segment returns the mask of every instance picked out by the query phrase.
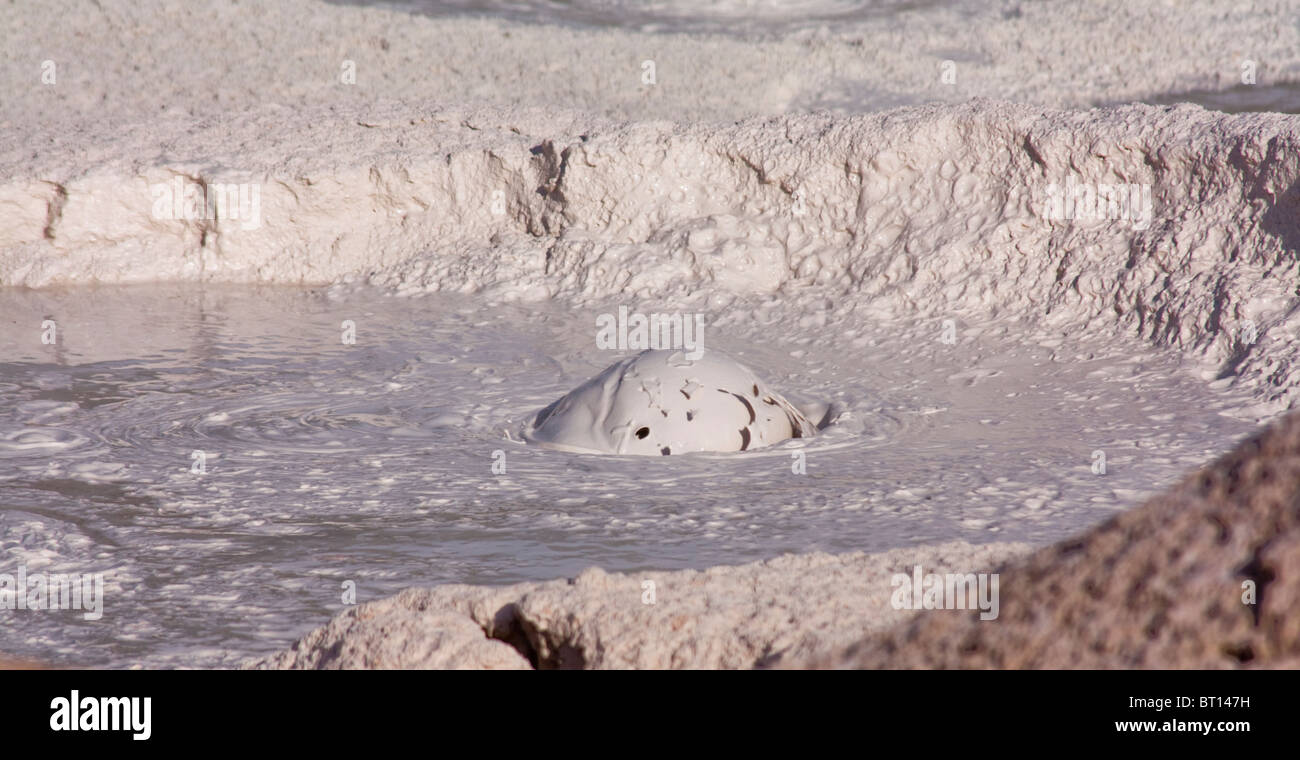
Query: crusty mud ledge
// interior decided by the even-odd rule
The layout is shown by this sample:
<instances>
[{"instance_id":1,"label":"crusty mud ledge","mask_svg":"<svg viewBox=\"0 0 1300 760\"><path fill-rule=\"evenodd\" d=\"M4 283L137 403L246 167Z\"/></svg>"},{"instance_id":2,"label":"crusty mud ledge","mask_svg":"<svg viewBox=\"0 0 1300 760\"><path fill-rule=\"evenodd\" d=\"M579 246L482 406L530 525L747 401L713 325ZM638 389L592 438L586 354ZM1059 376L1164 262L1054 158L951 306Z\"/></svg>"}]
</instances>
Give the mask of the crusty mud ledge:
<instances>
[{"instance_id":1,"label":"crusty mud ledge","mask_svg":"<svg viewBox=\"0 0 1300 760\"><path fill-rule=\"evenodd\" d=\"M926 572L987 572L1008 557L1026 553L1030 547L1024 544L973 545L953 542L880 553L786 555L769 561L703 570L612 574L592 567L573 579L498 587L450 585L428 589L412 588L388 598L351 608L297 642L292 649L251 663L257 668L745 668L810 657L906 619L911 613L890 607L891 575L921 564ZM653 605L649 596L646 582L653 582Z\"/></svg>"},{"instance_id":2,"label":"crusty mud ledge","mask_svg":"<svg viewBox=\"0 0 1300 760\"><path fill-rule=\"evenodd\" d=\"M1300 117L1264 114L1230 117L1189 106L1060 111L994 101L846 117L789 116L730 125L620 124L552 109L465 109L447 106L342 107L299 112L302 120L287 127L281 109L266 108L211 122L144 125L124 130L75 169L54 152L0 158L0 287L174 281L316 284L367 282L405 293L460 291L491 300L588 302L651 293L683 300L704 290L749 299L798 292L807 303L822 293L854 309L853 319L945 319L1018 322L1030 340L1081 334L1125 334L1177 349L1202 366L1203 377L1246 388L1260 401L1250 412L1262 420L1294 405L1300 393L1300 258ZM242 219L155 219L153 188L175 184L256 184L260 189L260 225L246 230ZM1140 219L1052 219L1047 213L1051 188L1117 186L1139 187L1152 206ZM220 159L172 160L157 153L160 139L174 156L216 156Z\"/></svg>"},{"instance_id":3,"label":"crusty mud ledge","mask_svg":"<svg viewBox=\"0 0 1300 760\"><path fill-rule=\"evenodd\" d=\"M609 574L593 568L572 579L497 588L462 586L416 589L349 609L282 652L248 664L257 668L740 668L762 667L963 668L1300 668L1300 413L1293 413L1166 492L1075 539L1029 554L1025 545L948 544L879 554L785 556L768 562L671 573ZM927 572L987 572L1001 565L998 619L981 621L979 611L937 610L911 613L891 607L891 574L910 571L917 563ZM655 604L646 604L644 580L655 582ZM1254 603L1242 602L1253 586Z\"/></svg>"}]
</instances>

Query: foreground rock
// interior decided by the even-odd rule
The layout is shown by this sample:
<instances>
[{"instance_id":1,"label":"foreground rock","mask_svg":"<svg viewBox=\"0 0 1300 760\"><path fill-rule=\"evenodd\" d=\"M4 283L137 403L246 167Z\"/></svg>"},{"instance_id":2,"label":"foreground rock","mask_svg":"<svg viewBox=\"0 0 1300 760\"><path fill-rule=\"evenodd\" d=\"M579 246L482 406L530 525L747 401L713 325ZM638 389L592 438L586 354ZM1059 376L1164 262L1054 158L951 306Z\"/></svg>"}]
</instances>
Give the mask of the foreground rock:
<instances>
[{"instance_id":1,"label":"foreground rock","mask_svg":"<svg viewBox=\"0 0 1300 760\"><path fill-rule=\"evenodd\" d=\"M811 665L878 668L1165 668L1300 667L1300 412L1292 414L1160 496L1080 537L1034 554L1001 574L1001 616L994 622L982 622L967 613L929 612L885 634L869 638L834 657L815 659ZM1253 585L1254 604L1243 603L1243 595Z\"/></svg>"},{"instance_id":2,"label":"foreground rock","mask_svg":"<svg viewBox=\"0 0 1300 760\"><path fill-rule=\"evenodd\" d=\"M746 668L789 660L800 661L906 620L912 613L890 607L891 575L920 563L929 568L981 572L1028 550L1025 544L972 545L956 542L877 554L789 555L765 562L695 571L613 574L592 568L573 579L502 587L449 586L406 590L396 596L354 607L301 639L292 649L249 664L258 668Z\"/></svg>"}]
</instances>

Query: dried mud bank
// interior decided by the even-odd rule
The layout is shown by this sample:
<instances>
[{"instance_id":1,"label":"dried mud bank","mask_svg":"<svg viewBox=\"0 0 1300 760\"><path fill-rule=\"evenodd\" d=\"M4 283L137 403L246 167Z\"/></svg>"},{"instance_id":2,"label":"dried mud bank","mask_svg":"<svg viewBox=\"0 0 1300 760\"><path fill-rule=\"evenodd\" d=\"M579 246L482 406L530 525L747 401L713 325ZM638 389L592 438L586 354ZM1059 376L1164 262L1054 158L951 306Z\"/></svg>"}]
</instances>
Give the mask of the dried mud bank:
<instances>
[{"instance_id":1,"label":"dried mud bank","mask_svg":"<svg viewBox=\"0 0 1300 760\"><path fill-rule=\"evenodd\" d=\"M138 127L70 167L55 170L44 157L1 167L0 284L36 287L70 283L186 280L322 284L367 281L408 293L450 290L501 300L663 299L687 306L702 288L725 298L779 298L812 306L833 296L845 323L891 318L1019 321L1045 339L1082 331L1136 334L1203 362L1207 380L1248 384L1258 392L1261 418L1294 404L1300 373L1295 357L1300 340L1300 117L1273 115L1223 116L1191 106L1055 111L991 101L851 117L785 116L722 127L658 122L626 125L554 110L383 107L307 113L299 126L285 131L283 109L267 107L237 120L185 125L160 144L155 128ZM260 187L256 226L246 218L158 219L156 188L240 184ZM1091 208L1097 219L1060 200L1081 190L1111 201Z\"/></svg>"},{"instance_id":2,"label":"dried mud bank","mask_svg":"<svg viewBox=\"0 0 1300 760\"><path fill-rule=\"evenodd\" d=\"M301 639L290 649L250 663L249 667L270 669L409 668L517 669L540 668L746 668L808 658L907 619L912 613L890 607L891 575L922 563L927 572L991 567L1029 550L1028 544L974 545L956 542L869 555L787 555L768 561L739 566L661 573L611 574L592 567L573 579L499 587L448 585L430 589L411 588L392 597L353 607Z\"/></svg>"}]
</instances>

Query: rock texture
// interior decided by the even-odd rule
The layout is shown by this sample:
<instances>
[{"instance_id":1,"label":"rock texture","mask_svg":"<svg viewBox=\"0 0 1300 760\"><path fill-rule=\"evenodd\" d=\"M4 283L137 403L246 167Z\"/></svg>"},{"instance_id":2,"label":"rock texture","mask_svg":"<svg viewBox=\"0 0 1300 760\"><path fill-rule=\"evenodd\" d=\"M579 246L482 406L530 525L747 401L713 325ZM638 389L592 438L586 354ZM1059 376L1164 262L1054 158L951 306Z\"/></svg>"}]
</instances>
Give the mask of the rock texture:
<instances>
[{"instance_id":1,"label":"rock texture","mask_svg":"<svg viewBox=\"0 0 1300 760\"><path fill-rule=\"evenodd\" d=\"M905 620L912 613L890 606L891 576L918 563L936 571L982 572L1029 549L1025 544L972 545L956 542L873 555L789 555L765 562L695 571L613 574L592 568L573 579L502 587L445 586L431 589L414 589L348 610L298 641L293 648L249 664L255 668L719 668L742 668L803 660Z\"/></svg>"},{"instance_id":2,"label":"rock texture","mask_svg":"<svg viewBox=\"0 0 1300 760\"><path fill-rule=\"evenodd\" d=\"M1291 414L1169 491L1073 540L1039 551L1001 574L1001 616L994 622L982 622L965 613L924 612L908 624L859 643L835 656L806 663L821 666L876 668L1169 668L1300 667L1300 414ZM1254 585L1255 603L1242 603L1246 586Z\"/></svg>"}]
</instances>

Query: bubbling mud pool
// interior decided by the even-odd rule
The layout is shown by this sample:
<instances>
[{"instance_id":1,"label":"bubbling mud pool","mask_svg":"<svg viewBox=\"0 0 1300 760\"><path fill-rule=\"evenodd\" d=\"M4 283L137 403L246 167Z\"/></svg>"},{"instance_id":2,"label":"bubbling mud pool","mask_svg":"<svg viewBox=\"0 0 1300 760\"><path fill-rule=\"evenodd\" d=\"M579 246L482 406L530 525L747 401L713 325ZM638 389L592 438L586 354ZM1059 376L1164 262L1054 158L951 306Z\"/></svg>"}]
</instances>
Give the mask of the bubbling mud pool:
<instances>
[{"instance_id":1,"label":"bubbling mud pool","mask_svg":"<svg viewBox=\"0 0 1300 760\"><path fill-rule=\"evenodd\" d=\"M9 612L3 652L57 664L117 667L227 666L279 649L341 610L350 583L359 602L439 583L499 584L571 576L593 564L611 571L663 570L743 563L791 552L877 551L949 540L1052 542L1101 521L1226 448L1253 425L1231 415L1250 401L1207 383L1172 354L1112 339L1031 342L1020 324L961 325L947 334L929 323L868 323L852 314L852 304L828 304L830 317L803 327L780 300L733 303L731 316L706 313L705 344L726 351L797 402L818 398L837 408L837 422L816 435L750 451L649 457L578 454L524 444L515 434L539 410L626 354L595 349L595 316L619 305L488 304L465 295L390 296L374 290L143 286L4 292L0 304L0 544L6 572L104 574L103 616L94 622L73 610ZM51 321L58 335L52 346L41 343Z\"/></svg>"}]
</instances>

